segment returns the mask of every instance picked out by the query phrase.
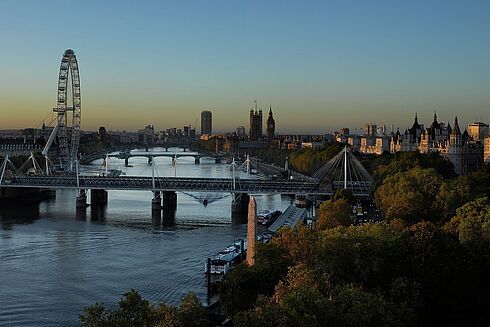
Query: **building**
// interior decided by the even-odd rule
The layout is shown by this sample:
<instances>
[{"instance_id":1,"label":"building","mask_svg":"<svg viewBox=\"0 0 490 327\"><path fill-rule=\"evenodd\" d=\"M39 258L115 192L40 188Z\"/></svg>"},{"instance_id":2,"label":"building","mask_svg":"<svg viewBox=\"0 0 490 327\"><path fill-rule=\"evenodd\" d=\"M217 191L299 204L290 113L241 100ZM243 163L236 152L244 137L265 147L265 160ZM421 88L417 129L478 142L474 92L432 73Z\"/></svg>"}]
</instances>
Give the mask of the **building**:
<instances>
[{"instance_id":1,"label":"building","mask_svg":"<svg viewBox=\"0 0 490 327\"><path fill-rule=\"evenodd\" d=\"M99 139L103 142L105 142L107 139L107 132L105 127L101 126L100 128L99 126L98 135Z\"/></svg>"},{"instance_id":2,"label":"building","mask_svg":"<svg viewBox=\"0 0 490 327\"><path fill-rule=\"evenodd\" d=\"M140 143L144 143L149 145L153 145L155 142L155 137L154 126L152 125L148 125L143 129L138 130L138 142Z\"/></svg>"},{"instance_id":3,"label":"building","mask_svg":"<svg viewBox=\"0 0 490 327\"><path fill-rule=\"evenodd\" d=\"M349 135L350 133L350 132L349 128L341 128L339 133L341 134L339 135Z\"/></svg>"},{"instance_id":4,"label":"building","mask_svg":"<svg viewBox=\"0 0 490 327\"><path fill-rule=\"evenodd\" d=\"M240 137L245 137L246 135L246 131L244 126L238 126L237 129L237 136Z\"/></svg>"},{"instance_id":5,"label":"building","mask_svg":"<svg viewBox=\"0 0 490 327\"><path fill-rule=\"evenodd\" d=\"M489 135L489 125L485 123L481 122L473 122L475 123L470 123L468 126L468 132L471 138L475 141L483 141L485 137Z\"/></svg>"},{"instance_id":6,"label":"building","mask_svg":"<svg viewBox=\"0 0 490 327\"><path fill-rule=\"evenodd\" d=\"M211 111L205 110L201 112L201 135L206 134L212 134L212 115Z\"/></svg>"},{"instance_id":7,"label":"building","mask_svg":"<svg viewBox=\"0 0 490 327\"><path fill-rule=\"evenodd\" d=\"M455 172L459 175L463 175L482 167L484 156L484 146L481 141L475 141L466 130L462 133L456 116L453 127L452 125L438 122L437 115L435 112L433 121L430 127L424 129L423 126L418 124L418 120L416 115L414 125L403 134L398 133L392 137L391 152L408 151L414 151L418 150L422 153L436 152L454 164ZM483 124L478 124L474 130L475 135L479 134L484 128Z\"/></svg>"},{"instance_id":8,"label":"building","mask_svg":"<svg viewBox=\"0 0 490 327\"><path fill-rule=\"evenodd\" d=\"M419 123L417 113L411 127L407 129L402 133L398 129L396 133L391 132L387 135L385 127L379 128L374 124L366 124L365 132L362 136L354 135L336 134L336 141L344 143L348 143L354 148L363 153L370 154L381 154L386 151L393 153L407 151L418 151L422 153L436 152L453 163L456 173L460 175L469 173L482 167L484 160L490 161L490 139L484 135L488 135L488 125L480 122L473 123L468 125L468 130L472 129L470 134L467 130L461 132L457 118L456 118L452 127L450 123L442 123L438 121L437 113L434 111L434 117L430 127L424 129L424 125Z\"/></svg>"},{"instance_id":9,"label":"building","mask_svg":"<svg viewBox=\"0 0 490 327\"><path fill-rule=\"evenodd\" d=\"M267 141L269 144L274 140L275 130L275 119L274 121L271 105L268 118L266 122L266 133Z\"/></svg>"},{"instance_id":10,"label":"building","mask_svg":"<svg viewBox=\"0 0 490 327\"><path fill-rule=\"evenodd\" d=\"M486 136L484 139L483 145L484 147L484 162L486 163L490 163L490 136Z\"/></svg>"},{"instance_id":11,"label":"building","mask_svg":"<svg viewBox=\"0 0 490 327\"><path fill-rule=\"evenodd\" d=\"M255 110L252 108L249 115L250 121L249 137L249 141L258 141L262 139L263 132L262 131L263 121L263 117L262 110L257 111L257 101L255 101Z\"/></svg>"}]
</instances>

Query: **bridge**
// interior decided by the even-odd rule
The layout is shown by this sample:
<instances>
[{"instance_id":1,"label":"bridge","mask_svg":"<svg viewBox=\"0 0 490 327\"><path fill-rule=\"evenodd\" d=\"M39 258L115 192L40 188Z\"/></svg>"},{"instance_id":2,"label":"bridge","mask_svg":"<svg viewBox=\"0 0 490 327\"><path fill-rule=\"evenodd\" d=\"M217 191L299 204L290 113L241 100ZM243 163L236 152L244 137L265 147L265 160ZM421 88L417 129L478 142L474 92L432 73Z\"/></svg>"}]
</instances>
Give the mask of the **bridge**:
<instances>
[{"instance_id":1,"label":"bridge","mask_svg":"<svg viewBox=\"0 0 490 327\"><path fill-rule=\"evenodd\" d=\"M94 161L101 159L112 158L122 159L125 160L125 166L128 167L130 158L139 157L143 157L148 159L148 164L151 164L154 157L168 157L176 160L176 159L184 157L193 157L196 164L200 164L201 158L211 158L215 160L215 163L221 163L222 156L214 154L205 154L199 153L185 152L185 147L183 152L164 152L160 153L150 152L141 152L121 151L116 154L111 154L107 152L116 152L111 150L107 151L103 151L84 156L80 160L80 164L89 164Z\"/></svg>"},{"instance_id":2,"label":"bridge","mask_svg":"<svg viewBox=\"0 0 490 327\"><path fill-rule=\"evenodd\" d=\"M152 163L154 158L159 157L166 157L171 158L174 160L184 157L193 157L196 164L200 164L201 158L209 157L214 159L216 164L221 162L221 156L217 155L208 155L197 153L180 152L172 153L165 152L163 153L150 153L152 152L144 153L121 152L118 154L107 154L105 158L116 158L125 160L125 166L129 166L129 159L136 157L143 157L148 159L148 164Z\"/></svg>"},{"instance_id":3,"label":"bridge","mask_svg":"<svg viewBox=\"0 0 490 327\"><path fill-rule=\"evenodd\" d=\"M37 144L0 144L0 155L3 156L9 155L10 156L28 156L33 152L40 152L43 148L41 145Z\"/></svg>"},{"instance_id":4,"label":"bridge","mask_svg":"<svg viewBox=\"0 0 490 327\"><path fill-rule=\"evenodd\" d=\"M330 196L340 189L348 189L357 197L369 197L371 189L371 176L346 147L346 148L329 161L315 174L311 177L301 179L285 180L245 179L236 177L236 170L241 168L232 163L233 178L198 178L176 177L158 177L156 173L156 163L152 163L152 177L128 176L113 176L105 174L97 176L90 176L79 174L78 161L75 168L75 172L55 172L50 169L47 162L44 170L37 162L33 154L20 168L16 168L9 159L5 158L0 168L0 188L76 189L79 193L77 200L77 208L86 208L86 191L91 191L91 205L95 207L107 204L107 190L151 191L153 195L152 204L152 212L160 214L162 209L168 208L175 209L177 205L177 199L176 192L221 193L233 193L232 216L240 217L233 221L242 221L246 215L249 194L282 194L310 196ZM194 156L205 157L205 155L186 153L180 153L180 156ZM156 157L154 154L135 154L130 156ZM174 158L178 154L167 154L163 153L159 156L170 156ZM125 153L112 155L120 159Z\"/></svg>"},{"instance_id":5,"label":"bridge","mask_svg":"<svg viewBox=\"0 0 490 327\"><path fill-rule=\"evenodd\" d=\"M218 192L222 193L273 194L285 194L296 195L300 194L311 195L333 195L336 190L332 188L323 188L320 182L315 180L301 181L273 181L261 179L217 178L194 178L172 177L142 177L124 176L120 177L60 175L61 176L30 176L16 177L2 183L2 187L21 188L68 189L133 190L159 192L178 191L186 192L213 193ZM359 197L368 196L363 190L371 185L367 182L360 184L349 182L348 187L355 190L354 195Z\"/></svg>"}]
</instances>

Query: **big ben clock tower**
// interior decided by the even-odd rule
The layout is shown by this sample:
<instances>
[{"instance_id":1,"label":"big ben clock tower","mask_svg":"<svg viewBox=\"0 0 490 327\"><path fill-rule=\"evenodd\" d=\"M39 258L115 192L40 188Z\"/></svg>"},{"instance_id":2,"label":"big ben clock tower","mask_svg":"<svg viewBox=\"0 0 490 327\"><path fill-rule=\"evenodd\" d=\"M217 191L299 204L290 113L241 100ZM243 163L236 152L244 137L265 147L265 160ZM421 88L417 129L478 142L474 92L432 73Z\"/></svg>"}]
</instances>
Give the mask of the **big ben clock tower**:
<instances>
[{"instance_id":1,"label":"big ben clock tower","mask_svg":"<svg viewBox=\"0 0 490 327\"><path fill-rule=\"evenodd\" d=\"M275 122L274 120L271 105L267 121L266 122L266 133L267 141L270 145L274 139L275 129Z\"/></svg>"}]
</instances>

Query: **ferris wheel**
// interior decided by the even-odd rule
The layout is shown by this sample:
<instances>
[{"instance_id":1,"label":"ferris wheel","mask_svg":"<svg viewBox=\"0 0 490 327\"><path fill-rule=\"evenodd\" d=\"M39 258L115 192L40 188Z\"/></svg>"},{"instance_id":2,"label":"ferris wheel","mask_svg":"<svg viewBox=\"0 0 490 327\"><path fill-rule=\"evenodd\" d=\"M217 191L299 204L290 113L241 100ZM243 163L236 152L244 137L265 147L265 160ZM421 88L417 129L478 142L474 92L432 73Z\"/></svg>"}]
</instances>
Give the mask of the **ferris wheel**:
<instances>
[{"instance_id":1,"label":"ferris wheel","mask_svg":"<svg viewBox=\"0 0 490 327\"><path fill-rule=\"evenodd\" d=\"M77 60L73 50L69 49L64 52L62 59L59 72L57 98L57 106L53 110L57 116L56 125L49 138L43 151L43 155L47 157L50 148L56 136L58 137L59 155L60 164L62 168L69 168L77 160L80 137L81 111L81 101L79 72Z\"/></svg>"}]
</instances>

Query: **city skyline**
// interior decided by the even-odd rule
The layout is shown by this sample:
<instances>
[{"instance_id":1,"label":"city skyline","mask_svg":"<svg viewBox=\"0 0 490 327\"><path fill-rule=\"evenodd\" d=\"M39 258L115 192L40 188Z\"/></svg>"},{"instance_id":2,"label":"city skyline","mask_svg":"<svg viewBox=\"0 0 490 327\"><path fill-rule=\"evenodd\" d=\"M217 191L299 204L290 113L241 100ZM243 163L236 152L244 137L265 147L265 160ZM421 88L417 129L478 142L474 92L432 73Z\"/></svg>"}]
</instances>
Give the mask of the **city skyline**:
<instances>
[{"instance_id":1,"label":"city skyline","mask_svg":"<svg viewBox=\"0 0 490 327\"><path fill-rule=\"evenodd\" d=\"M476 120L489 121L490 85L489 4L483 1L474 2L471 7L463 3L435 1L411 3L382 1L375 4L310 2L309 5L281 2L230 4L218 1L210 3L189 2L169 5L147 2L145 6L123 2L78 4L53 1L49 3L5 1L0 4L0 37L3 46L0 55L0 129L38 127L56 104L56 85L60 59L65 49L71 47L76 52L80 66L82 101L82 130L96 130L100 125L115 130L135 130L150 123L161 129L188 124L198 127L200 111L207 109L213 112L213 129L220 132L233 131L240 125L248 127L248 112L256 98L264 112L272 104L277 124L277 133L324 133L347 127L353 129L371 121L405 129L416 111L421 121L430 122L434 111L438 111L442 120L452 120L456 114L464 125ZM80 12L80 20L72 24L58 21L65 12Z\"/></svg>"}]
</instances>

